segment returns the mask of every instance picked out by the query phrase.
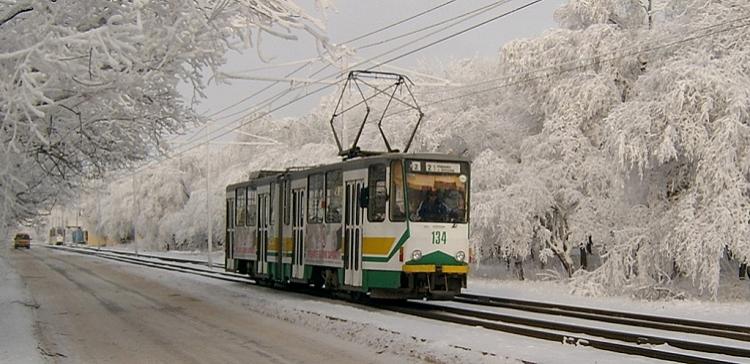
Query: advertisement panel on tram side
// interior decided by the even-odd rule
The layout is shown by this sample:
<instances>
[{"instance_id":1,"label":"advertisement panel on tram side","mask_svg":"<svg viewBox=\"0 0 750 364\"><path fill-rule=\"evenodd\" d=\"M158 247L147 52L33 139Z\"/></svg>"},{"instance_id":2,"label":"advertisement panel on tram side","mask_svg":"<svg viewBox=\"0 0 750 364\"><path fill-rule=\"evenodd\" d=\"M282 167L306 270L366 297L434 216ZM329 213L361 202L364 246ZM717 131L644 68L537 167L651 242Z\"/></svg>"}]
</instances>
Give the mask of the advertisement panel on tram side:
<instances>
[{"instance_id":1,"label":"advertisement panel on tram side","mask_svg":"<svg viewBox=\"0 0 750 364\"><path fill-rule=\"evenodd\" d=\"M238 227L235 231L235 237L233 254L235 259L252 260L256 260L257 248L256 235L255 237L254 229L247 227Z\"/></svg>"},{"instance_id":2,"label":"advertisement panel on tram side","mask_svg":"<svg viewBox=\"0 0 750 364\"><path fill-rule=\"evenodd\" d=\"M343 252L342 229L340 224L335 225L321 224L308 224L305 228L305 259L307 264L314 265L320 265L336 267L343 267L343 262L342 260Z\"/></svg>"}]
</instances>

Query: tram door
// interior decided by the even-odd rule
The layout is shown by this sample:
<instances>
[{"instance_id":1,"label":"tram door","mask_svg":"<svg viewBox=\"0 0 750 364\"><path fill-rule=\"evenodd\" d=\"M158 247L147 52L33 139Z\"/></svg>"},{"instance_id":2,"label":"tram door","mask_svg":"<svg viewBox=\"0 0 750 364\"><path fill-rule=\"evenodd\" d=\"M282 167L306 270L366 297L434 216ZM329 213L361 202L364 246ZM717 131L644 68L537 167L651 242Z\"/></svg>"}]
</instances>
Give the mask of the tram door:
<instances>
[{"instance_id":1,"label":"tram door","mask_svg":"<svg viewBox=\"0 0 750 364\"><path fill-rule=\"evenodd\" d=\"M283 184L275 183L270 183L269 210L268 214L270 224L269 231L269 237L267 240L267 247L265 250L267 262L273 262L273 271L271 273L273 278L278 280L282 275L283 239L282 233L283 227L283 193L281 193Z\"/></svg>"},{"instance_id":2,"label":"tram door","mask_svg":"<svg viewBox=\"0 0 750 364\"><path fill-rule=\"evenodd\" d=\"M257 271L258 274L268 274L267 253L269 238L270 202L271 204L269 193L258 193L258 209L257 240L258 244Z\"/></svg>"},{"instance_id":3,"label":"tram door","mask_svg":"<svg viewBox=\"0 0 750 364\"><path fill-rule=\"evenodd\" d=\"M296 278L300 279L304 278L304 227L305 219L304 214L305 208L304 204L305 198L305 189L294 189L292 192L292 233L293 245L292 278Z\"/></svg>"},{"instance_id":4,"label":"tram door","mask_svg":"<svg viewBox=\"0 0 750 364\"><path fill-rule=\"evenodd\" d=\"M234 248L234 242L235 212L235 208L234 199L230 198L226 200L226 237L225 241L227 242L225 248L225 265L228 270L235 270L233 256Z\"/></svg>"},{"instance_id":5,"label":"tram door","mask_svg":"<svg viewBox=\"0 0 750 364\"><path fill-rule=\"evenodd\" d=\"M362 224L364 217L364 210L359 207L359 199L362 188L364 185L364 180L350 180L346 181L345 194L345 228L344 235L345 255L344 259L345 277L344 284L352 286L362 286Z\"/></svg>"}]
</instances>

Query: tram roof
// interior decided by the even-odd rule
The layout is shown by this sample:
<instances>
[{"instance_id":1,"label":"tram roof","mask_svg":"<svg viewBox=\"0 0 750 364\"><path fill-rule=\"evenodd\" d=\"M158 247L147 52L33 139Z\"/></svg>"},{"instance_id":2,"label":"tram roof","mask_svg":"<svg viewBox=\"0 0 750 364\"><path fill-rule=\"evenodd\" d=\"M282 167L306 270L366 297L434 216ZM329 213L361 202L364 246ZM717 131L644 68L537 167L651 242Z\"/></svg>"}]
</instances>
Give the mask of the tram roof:
<instances>
[{"instance_id":1,"label":"tram roof","mask_svg":"<svg viewBox=\"0 0 750 364\"><path fill-rule=\"evenodd\" d=\"M386 153L370 156L350 159L335 163L316 165L305 167L293 167L283 171L276 171L264 170L251 172L248 180L228 185L226 190L229 191L250 185L263 184L277 180L283 176L293 179L311 174L340 169L345 170L359 169L383 161L411 159L441 161L472 162L469 158L456 155L437 153Z\"/></svg>"}]
</instances>

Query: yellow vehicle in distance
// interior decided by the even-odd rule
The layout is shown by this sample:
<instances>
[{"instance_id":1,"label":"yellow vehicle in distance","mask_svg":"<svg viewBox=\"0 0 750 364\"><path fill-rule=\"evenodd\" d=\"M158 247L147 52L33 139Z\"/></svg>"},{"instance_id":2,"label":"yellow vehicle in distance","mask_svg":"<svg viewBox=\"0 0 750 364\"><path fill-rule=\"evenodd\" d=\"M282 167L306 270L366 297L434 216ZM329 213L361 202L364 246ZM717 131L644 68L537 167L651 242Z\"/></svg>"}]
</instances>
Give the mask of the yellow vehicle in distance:
<instances>
[{"instance_id":1,"label":"yellow vehicle in distance","mask_svg":"<svg viewBox=\"0 0 750 364\"><path fill-rule=\"evenodd\" d=\"M30 234L22 233L17 233L14 238L13 241L13 245L14 249L16 249L20 247L24 247L28 249L30 248L30 243L31 239L29 235Z\"/></svg>"}]
</instances>

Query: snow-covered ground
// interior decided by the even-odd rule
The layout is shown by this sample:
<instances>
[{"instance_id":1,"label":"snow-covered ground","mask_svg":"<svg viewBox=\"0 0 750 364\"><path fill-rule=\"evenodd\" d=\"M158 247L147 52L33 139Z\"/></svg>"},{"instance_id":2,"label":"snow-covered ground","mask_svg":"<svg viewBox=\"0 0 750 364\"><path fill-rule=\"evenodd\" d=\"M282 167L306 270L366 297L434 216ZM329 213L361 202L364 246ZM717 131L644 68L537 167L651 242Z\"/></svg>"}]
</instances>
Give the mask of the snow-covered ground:
<instances>
[{"instance_id":1,"label":"snow-covered ground","mask_svg":"<svg viewBox=\"0 0 750 364\"><path fill-rule=\"evenodd\" d=\"M34 335L34 325L33 310L36 304L27 292L24 282L11 266L10 261L15 254L22 253L2 245L0 249L0 362L9 363L45 363L37 347L37 341Z\"/></svg>"},{"instance_id":2,"label":"snow-covered ground","mask_svg":"<svg viewBox=\"0 0 750 364\"><path fill-rule=\"evenodd\" d=\"M471 327L441 323L349 304L341 301L334 301L254 287L238 287L229 283L229 288L237 294L229 298L228 304L240 304L267 315L334 333L341 338L392 352L407 352L418 358L438 361L481 362L515 362L519 360L545 363L560 362L649 362L647 359L602 352L590 348L574 347ZM586 297L569 294L567 285L555 282L470 279L468 293L533 300L657 315L746 325L750 305L747 301L713 302L683 300L651 302L623 297ZM205 252L180 252L172 251L157 254L205 261ZM217 251L214 257L215 261L223 262L223 256Z\"/></svg>"}]
</instances>

